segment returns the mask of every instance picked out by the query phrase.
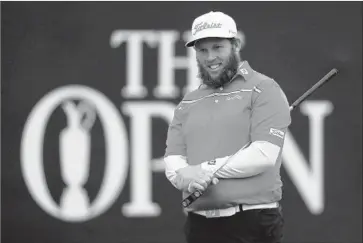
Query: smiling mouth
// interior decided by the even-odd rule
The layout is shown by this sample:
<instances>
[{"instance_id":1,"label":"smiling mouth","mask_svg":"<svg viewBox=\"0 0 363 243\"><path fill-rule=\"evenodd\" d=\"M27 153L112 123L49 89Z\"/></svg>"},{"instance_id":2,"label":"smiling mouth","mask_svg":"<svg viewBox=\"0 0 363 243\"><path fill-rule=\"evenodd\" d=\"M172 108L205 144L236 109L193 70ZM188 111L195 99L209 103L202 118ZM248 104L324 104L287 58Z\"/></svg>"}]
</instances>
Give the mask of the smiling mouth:
<instances>
[{"instance_id":1,"label":"smiling mouth","mask_svg":"<svg viewBox=\"0 0 363 243\"><path fill-rule=\"evenodd\" d=\"M220 64L215 64L213 65L208 65L208 68L211 70L216 70L222 65Z\"/></svg>"}]
</instances>

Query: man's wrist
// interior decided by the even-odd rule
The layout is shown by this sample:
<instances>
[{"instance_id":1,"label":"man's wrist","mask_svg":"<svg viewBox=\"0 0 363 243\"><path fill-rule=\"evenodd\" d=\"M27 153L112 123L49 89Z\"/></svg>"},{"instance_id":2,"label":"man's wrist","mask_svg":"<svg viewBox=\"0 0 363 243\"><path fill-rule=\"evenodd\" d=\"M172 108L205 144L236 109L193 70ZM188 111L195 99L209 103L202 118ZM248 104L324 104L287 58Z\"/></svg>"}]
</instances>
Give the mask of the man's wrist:
<instances>
[{"instance_id":1,"label":"man's wrist","mask_svg":"<svg viewBox=\"0 0 363 243\"><path fill-rule=\"evenodd\" d=\"M201 164L201 168L209 172L215 173L218 169L222 167L229 158L229 156L226 156L226 157L214 159L209 161L204 162Z\"/></svg>"}]
</instances>

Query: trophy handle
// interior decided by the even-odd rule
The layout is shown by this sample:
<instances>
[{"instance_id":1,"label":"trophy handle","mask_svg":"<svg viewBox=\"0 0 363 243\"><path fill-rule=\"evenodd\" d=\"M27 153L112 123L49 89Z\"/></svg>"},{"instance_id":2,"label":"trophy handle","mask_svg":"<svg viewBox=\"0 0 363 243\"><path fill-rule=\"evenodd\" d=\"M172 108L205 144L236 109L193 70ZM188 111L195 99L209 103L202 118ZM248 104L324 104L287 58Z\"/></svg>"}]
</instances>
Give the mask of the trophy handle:
<instances>
[{"instance_id":1,"label":"trophy handle","mask_svg":"<svg viewBox=\"0 0 363 243\"><path fill-rule=\"evenodd\" d=\"M84 101L82 101L78 104L77 108L79 112L80 115L81 113L81 117L86 117L83 119L81 119L81 125L86 131L90 130L94 123L96 119L96 112L91 108L90 104Z\"/></svg>"}]
</instances>

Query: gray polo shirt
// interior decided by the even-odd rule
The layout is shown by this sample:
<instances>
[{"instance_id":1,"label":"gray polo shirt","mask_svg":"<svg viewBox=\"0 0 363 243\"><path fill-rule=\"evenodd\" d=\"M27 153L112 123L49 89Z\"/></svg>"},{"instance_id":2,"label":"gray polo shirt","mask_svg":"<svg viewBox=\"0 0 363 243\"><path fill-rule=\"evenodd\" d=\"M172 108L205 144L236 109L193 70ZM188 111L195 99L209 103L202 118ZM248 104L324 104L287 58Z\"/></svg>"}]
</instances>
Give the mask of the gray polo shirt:
<instances>
[{"instance_id":1,"label":"gray polo shirt","mask_svg":"<svg viewBox=\"0 0 363 243\"><path fill-rule=\"evenodd\" d=\"M167 139L165 156L174 155L185 155L189 164L194 165L213 159L233 154L248 143L255 141L267 141L282 147L284 142L284 136L291 121L288 100L278 84L272 79L253 70L248 63L244 61L233 79L223 87L216 89L203 86L187 94L175 109L173 120L169 126ZM222 179L217 185L209 187L200 199L191 205L191 210L196 209L223 208L242 203L247 204L253 204L274 202L281 199L281 188L282 184L280 178L281 152L274 168L256 176L240 179Z\"/></svg>"}]
</instances>

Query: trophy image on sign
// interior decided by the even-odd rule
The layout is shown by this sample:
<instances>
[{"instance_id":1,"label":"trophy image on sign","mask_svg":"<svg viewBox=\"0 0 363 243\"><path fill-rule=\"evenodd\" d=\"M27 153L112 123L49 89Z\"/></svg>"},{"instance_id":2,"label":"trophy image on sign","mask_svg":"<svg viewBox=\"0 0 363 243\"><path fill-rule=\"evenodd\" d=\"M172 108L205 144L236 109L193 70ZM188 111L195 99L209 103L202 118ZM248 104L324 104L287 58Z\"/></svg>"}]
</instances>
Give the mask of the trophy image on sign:
<instances>
[{"instance_id":1,"label":"trophy image on sign","mask_svg":"<svg viewBox=\"0 0 363 243\"><path fill-rule=\"evenodd\" d=\"M95 120L96 115L90 104L85 102L80 102L77 107L72 101L66 101L62 106L63 109L67 117L67 127L62 130L60 134L60 160L61 174L66 186L62 193L60 203L61 213L65 216L72 218L77 217L82 217L88 215L89 199L86 191L83 186L87 182L89 174L90 152L90 136L89 131Z\"/></svg>"}]
</instances>

